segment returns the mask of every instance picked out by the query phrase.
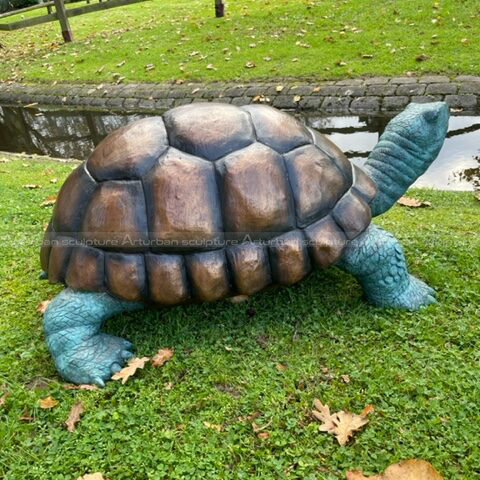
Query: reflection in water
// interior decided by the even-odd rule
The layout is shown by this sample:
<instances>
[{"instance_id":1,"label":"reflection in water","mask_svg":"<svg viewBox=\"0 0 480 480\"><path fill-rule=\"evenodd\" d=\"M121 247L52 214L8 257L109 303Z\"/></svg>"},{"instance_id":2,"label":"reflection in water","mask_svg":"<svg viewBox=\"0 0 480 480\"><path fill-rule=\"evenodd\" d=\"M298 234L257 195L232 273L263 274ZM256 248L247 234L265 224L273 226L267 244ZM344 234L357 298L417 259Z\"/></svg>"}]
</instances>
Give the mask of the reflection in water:
<instances>
[{"instance_id":1,"label":"reflection in water","mask_svg":"<svg viewBox=\"0 0 480 480\"><path fill-rule=\"evenodd\" d=\"M99 142L110 132L130 122L148 116L144 114L117 114L100 112L63 111L26 109L0 106L0 150L44 154L56 157L85 159ZM425 174L416 181L416 186L455 190L465 190L480 189L480 117L468 116L458 116L450 119L448 136L438 159L433 163ZM303 122L325 134L344 151L353 162L362 165L375 145L390 119L384 116L360 116L327 117L310 115L299 117Z\"/></svg>"}]
</instances>

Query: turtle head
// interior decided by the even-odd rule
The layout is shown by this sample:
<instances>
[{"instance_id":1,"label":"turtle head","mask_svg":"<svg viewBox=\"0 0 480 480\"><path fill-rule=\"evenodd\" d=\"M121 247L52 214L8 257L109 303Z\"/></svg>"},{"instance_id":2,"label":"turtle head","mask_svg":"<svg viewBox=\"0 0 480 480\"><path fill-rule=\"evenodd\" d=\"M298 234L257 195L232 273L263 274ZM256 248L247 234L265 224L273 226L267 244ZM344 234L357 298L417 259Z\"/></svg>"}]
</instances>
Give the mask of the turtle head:
<instances>
[{"instance_id":1,"label":"turtle head","mask_svg":"<svg viewBox=\"0 0 480 480\"><path fill-rule=\"evenodd\" d=\"M412 143L411 150L418 149L418 153L428 161L430 159L429 165L436 158L443 144L448 129L449 115L449 110L448 105L444 102L433 102L424 104L412 103L401 113L392 119L385 132L402 137L397 141L401 145L404 143L401 139L405 140L405 148L408 148L406 142Z\"/></svg>"},{"instance_id":2,"label":"turtle head","mask_svg":"<svg viewBox=\"0 0 480 480\"><path fill-rule=\"evenodd\" d=\"M405 110L390 121L376 146L371 153L365 165L365 169L377 186L377 194L370 204L373 216L378 215L389 209L405 192L414 181L425 172L438 155L444 142L448 130L449 112L448 105L444 102L432 102L434 103L420 104L412 103Z\"/></svg>"}]
</instances>

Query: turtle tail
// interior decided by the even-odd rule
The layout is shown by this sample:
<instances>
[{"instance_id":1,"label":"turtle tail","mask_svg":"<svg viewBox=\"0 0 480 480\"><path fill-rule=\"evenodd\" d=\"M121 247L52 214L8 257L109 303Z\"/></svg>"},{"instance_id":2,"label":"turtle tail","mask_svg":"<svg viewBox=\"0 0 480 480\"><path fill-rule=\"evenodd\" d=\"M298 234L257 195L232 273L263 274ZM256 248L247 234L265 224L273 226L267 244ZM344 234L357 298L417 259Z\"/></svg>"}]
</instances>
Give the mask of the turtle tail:
<instances>
[{"instance_id":1,"label":"turtle tail","mask_svg":"<svg viewBox=\"0 0 480 480\"><path fill-rule=\"evenodd\" d=\"M378 187L378 191L371 203L372 216L376 216L387 211L426 170L436 158L444 142L448 128L449 110L445 102L435 102L426 104L411 104L400 114L390 121L376 146L369 156L364 168Z\"/></svg>"}]
</instances>

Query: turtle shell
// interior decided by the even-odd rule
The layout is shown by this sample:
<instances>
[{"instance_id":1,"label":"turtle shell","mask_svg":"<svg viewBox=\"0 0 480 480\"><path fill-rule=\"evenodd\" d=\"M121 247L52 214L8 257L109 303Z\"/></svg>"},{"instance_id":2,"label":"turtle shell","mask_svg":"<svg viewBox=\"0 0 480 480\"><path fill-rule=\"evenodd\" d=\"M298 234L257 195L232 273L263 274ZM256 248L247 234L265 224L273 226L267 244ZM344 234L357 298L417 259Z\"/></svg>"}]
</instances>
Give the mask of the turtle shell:
<instances>
[{"instance_id":1,"label":"turtle shell","mask_svg":"<svg viewBox=\"0 0 480 480\"><path fill-rule=\"evenodd\" d=\"M308 274L313 264L326 267L338 261L347 243L365 230L372 219L369 204L376 192L374 184L360 168L353 166L341 151L323 135L304 126L292 116L267 106L257 105L238 107L226 104L198 103L172 109L160 117L145 118L113 132L100 143L90 157L67 178L59 194L41 251L41 263L51 282L61 282L72 288L87 291L107 291L122 299L150 301L159 304L175 304L190 301L212 301L234 294L251 294L272 283L293 284Z\"/></svg>"}]
</instances>

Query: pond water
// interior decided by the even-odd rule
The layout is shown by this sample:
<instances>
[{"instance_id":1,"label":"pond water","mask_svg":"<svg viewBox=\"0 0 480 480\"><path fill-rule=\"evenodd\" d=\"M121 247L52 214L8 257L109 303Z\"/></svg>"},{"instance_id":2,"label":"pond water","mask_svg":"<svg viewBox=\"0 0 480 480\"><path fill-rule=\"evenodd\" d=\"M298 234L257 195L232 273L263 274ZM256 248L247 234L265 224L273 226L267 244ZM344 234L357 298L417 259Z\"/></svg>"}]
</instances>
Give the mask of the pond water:
<instances>
[{"instance_id":1,"label":"pond water","mask_svg":"<svg viewBox=\"0 0 480 480\"><path fill-rule=\"evenodd\" d=\"M16 107L0 107L0 151L21 152L42 154L62 158L85 159L102 139L113 130L134 120L148 116L144 114L125 114L98 112L24 109ZM450 120L448 135L440 155L423 176L418 179L414 186L453 190L480 190L480 116L453 116ZM353 162L362 166L390 119L384 116L324 116L311 114L297 116L305 123L323 133L339 146Z\"/></svg>"}]
</instances>

